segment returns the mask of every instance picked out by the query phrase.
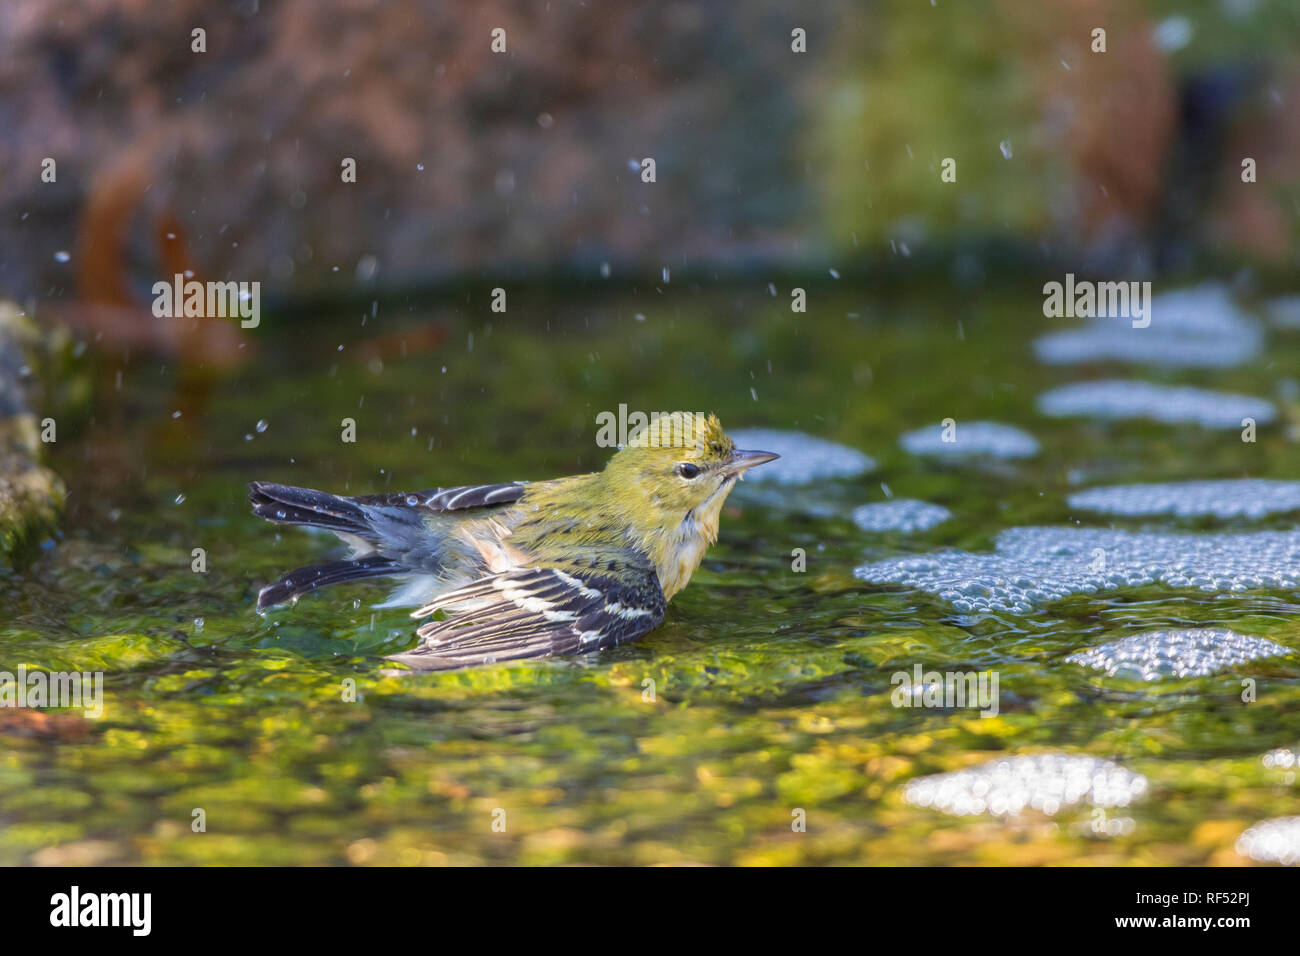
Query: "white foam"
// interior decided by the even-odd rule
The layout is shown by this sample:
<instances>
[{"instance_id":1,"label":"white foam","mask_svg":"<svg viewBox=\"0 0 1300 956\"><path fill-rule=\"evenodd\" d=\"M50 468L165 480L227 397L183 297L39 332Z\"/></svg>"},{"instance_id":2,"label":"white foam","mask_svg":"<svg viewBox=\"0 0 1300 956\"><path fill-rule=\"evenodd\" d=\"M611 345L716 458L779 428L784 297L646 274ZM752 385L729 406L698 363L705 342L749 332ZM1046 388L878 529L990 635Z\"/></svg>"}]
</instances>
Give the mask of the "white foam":
<instances>
[{"instance_id":1,"label":"white foam","mask_svg":"<svg viewBox=\"0 0 1300 956\"><path fill-rule=\"evenodd\" d=\"M853 477L876 470L876 463L871 457L856 449L800 432L761 428L733 430L730 434L737 448L775 452L783 457L750 470L745 477L747 481L773 482L783 484L804 484L828 479Z\"/></svg>"},{"instance_id":2,"label":"white foam","mask_svg":"<svg viewBox=\"0 0 1300 956\"><path fill-rule=\"evenodd\" d=\"M1166 515L1178 517L1261 518L1271 514L1300 510L1300 482L1256 479L1140 484L1095 488L1070 495L1067 500L1071 508L1116 516L1149 517Z\"/></svg>"},{"instance_id":3,"label":"white foam","mask_svg":"<svg viewBox=\"0 0 1300 956\"><path fill-rule=\"evenodd\" d=\"M1267 588L1294 589L1300 586L1300 531L1262 532L1235 535L1155 533L1083 528L1028 527L1008 529L997 536L995 553L954 551L889 559L857 567L854 576L868 583L895 583L937 595L962 613L1012 612L1022 614L1071 594L1093 593L1160 583L1168 587L1222 593Z\"/></svg>"},{"instance_id":4,"label":"white foam","mask_svg":"<svg viewBox=\"0 0 1300 956\"><path fill-rule=\"evenodd\" d=\"M1300 754L1286 748L1277 748L1264 754L1261 761L1265 767L1273 769L1290 770L1300 766Z\"/></svg>"},{"instance_id":5,"label":"white foam","mask_svg":"<svg viewBox=\"0 0 1300 956\"><path fill-rule=\"evenodd\" d=\"M1293 329L1300 328L1300 295L1293 295L1273 299L1268 302L1265 307L1271 321L1280 328Z\"/></svg>"},{"instance_id":6,"label":"white foam","mask_svg":"<svg viewBox=\"0 0 1300 956\"><path fill-rule=\"evenodd\" d=\"M903 796L909 803L960 816L984 814L1000 817L1016 814L1028 809L1052 815L1069 806L1083 804L1098 807L1124 807L1142 797L1148 790L1148 779L1113 762L1082 755L1049 753L1001 758L964 770L928 776L911 781L904 789Z\"/></svg>"},{"instance_id":7,"label":"white foam","mask_svg":"<svg viewBox=\"0 0 1300 956\"><path fill-rule=\"evenodd\" d=\"M1261 326L1241 310L1221 283L1208 283L1155 296L1150 303L1150 326L1135 329L1129 320L1104 316L1089 320L1084 328L1065 330L1042 336L1035 343L1037 358L1050 365L1076 364L1106 360L1172 367L1226 368L1243 364L1257 357L1264 341Z\"/></svg>"},{"instance_id":8,"label":"white foam","mask_svg":"<svg viewBox=\"0 0 1300 956\"><path fill-rule=\"evenodd\" d=\"M1109 361L1177 368L1227 368L1239 366L1259 356L1262 335L1232 339L1151 334L1149 329L1127 328L1070 330L1053 333L1040 337L1034 344L1035 353L1039 360L1048 365L1069 365Z\"/></svg>"},{"instance_id":9,"label":"white foam","mask_svg":"<svg viewBox=\"0 0 1300 956\"><path fill-rule=\"evenodd\" d=\"M952 458L984 457L1002 459L1030 458L1039 452L1039 443L1033 436L1022 430L1005 424L983 421L964 422L958 421L950 428L938 424L909 432L900 437L900 446L912 454ZM945 434L951 434L953 441L944 441Z\"/></svg>"},{"instance_id":10,"label":"white foam","mask_svg":"<svg viewBox=\"0 0 1300 956\"><path fill-rule=\"evenodd\" d=\"M1237 667L1252 660L1288 654L1289 648L1266 639L1239 634L1225 629L1193 628L1154 631L1135 635L1070 655L1066 661L1105 672L1109 676L1128 677L1148 681L1170 678L1200 677Z\"/></svg>"},{"instance_id":11,"label":"white foam","mask_svg":"<svg viewBox=\"0 0 1300 956\"><path fill-rule=\"evenodd\" d=\"M855 509L851 517L858 527L869 532L894 532L913 533L928 530L948 520L952 513L942 506L912 499L896 499L890 501L867 504Z\"/></svg>"},{"instance_id":12,"label":"white foam","mask_svg":"<svg viewBox=\"0 0 1300 956\"><path fill-rule=\"evenodd\" d=\"M1300 864L1300 816L1274 818L1257 824L1242 833L1235 845L1236 853L1261 862L1273 862L1291 866Z\"/></svg>"},{"instance_id":13,"label":"white foam","mask_svg":"<svg viewBox=\"0 0 1300 956\"><path fill-rule=\"evenodd\" d=\"M1147 419L1168 424L1195 424L1210 428L1241 429L1243 419L1253 419L1257 425L1274 421L1276 412L1272 403L1262 399L1231 393L1217 392L1191 387L1158 385L1143 381L1107 380L1066 385L1044 393L1038 397L1038 408L1044 414L1054 417L1090 417L1108 419Z\"/></svg>"}]
</instances>

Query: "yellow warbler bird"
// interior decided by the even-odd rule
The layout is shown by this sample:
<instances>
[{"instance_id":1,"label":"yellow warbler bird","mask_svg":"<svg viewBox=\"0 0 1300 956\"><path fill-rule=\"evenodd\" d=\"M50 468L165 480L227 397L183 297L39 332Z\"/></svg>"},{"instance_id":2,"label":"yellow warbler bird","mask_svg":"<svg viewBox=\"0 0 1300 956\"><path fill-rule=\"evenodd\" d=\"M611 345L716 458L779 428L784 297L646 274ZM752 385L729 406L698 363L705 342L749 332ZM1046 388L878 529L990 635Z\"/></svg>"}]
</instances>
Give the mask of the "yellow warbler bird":
<instances>
[{"instance_id":1,"label":"yellow warbler bird","mask_svg":"<svg viewBox=\"0 0 1300 956\"><path fill-rule=\"evenodd\" d=\"M718 533L720 512L727 495L748 469L779 457L771 452L737 450L716 417L675 411L637 430L600 472L536 482L510 482L417 492L349 497L265 482L249 484L253 513L276 523L326 528L355 549L352 558L298 569L260 591L259 610L330 584L380 576L404 577L405 582L382 607L420 605L411 616L425 619L442 610L445 619L427 621L418 628L421 646L390 658L423 670L440 670L487 662L594 651L642 636L662 622L668 600L686 585Z\"/></svg>"}]
</instances>

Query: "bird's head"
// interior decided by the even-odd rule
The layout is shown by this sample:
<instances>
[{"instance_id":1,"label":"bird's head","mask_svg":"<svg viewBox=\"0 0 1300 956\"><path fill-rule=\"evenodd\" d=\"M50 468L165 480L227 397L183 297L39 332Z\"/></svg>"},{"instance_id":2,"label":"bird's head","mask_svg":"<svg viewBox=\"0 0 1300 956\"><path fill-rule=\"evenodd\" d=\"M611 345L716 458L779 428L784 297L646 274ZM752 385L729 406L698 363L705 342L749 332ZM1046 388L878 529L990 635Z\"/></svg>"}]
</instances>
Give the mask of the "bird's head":
<instances>
[{"instance_id":1,"label":"bird's head","mask_svg":"<svg viewBox=\"0 0 1300 956\"><path fill-rule=\"evenodd\" d=\"M681 411L658 416L635 431L606 465L603 478L617 499L633 508L637 525L671 528L692 517L716 532L717 518L727 494L748 469L780 457L771 452L737 449L716 416Z\"/></svg>"}]
</instances>

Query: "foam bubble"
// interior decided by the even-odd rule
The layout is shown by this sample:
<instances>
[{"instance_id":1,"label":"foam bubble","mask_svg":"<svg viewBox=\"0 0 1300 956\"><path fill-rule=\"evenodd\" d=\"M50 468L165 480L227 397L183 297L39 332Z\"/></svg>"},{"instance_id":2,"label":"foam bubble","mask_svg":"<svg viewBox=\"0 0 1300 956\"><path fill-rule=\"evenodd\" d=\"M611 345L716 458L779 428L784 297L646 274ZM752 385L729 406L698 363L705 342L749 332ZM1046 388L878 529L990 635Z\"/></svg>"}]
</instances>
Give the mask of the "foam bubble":
<instances>
[{"instance_id":1,"label":"foam bubble","mask_svg":"<svg viewBox=\"0 0 1300 956\"><path fill-rule=\"evenodd\" d=\"M1108 361L1176 368L1229 368L1244 364L1258 357L1262 338L1259 334L1237 338L1217 338L1201 336L1180 336L1150 333L1150 329L1126 328L1068 330L1049 334L1035 340L1034 347L1037 358L1047 365L1069 365Z\"/></svg>"},{"instance_id":2,"label":"foam bubble","mask_svg":"<svg viewBox=\"0 0 1300 956\"><path fill-rule=\"evenodd\" d=\"M1155 631L1135 635L1070 655L1066 661L1105 672L1109 676L1129 677L1149 681L1172 677L1199 677L1230 669L1256 659L1288 654L1288 648L1269 640L1240 634L1224 629L1193 628Z\"/></svg>"},{"instance_id":3,"label":"foam bubble","mask_svg":"<svg viewBox=\"0 0 1300 956\"><path fill-rule=\"evenodd\" d=\"M827 479L853 477L876 470L876 463L872 458L859 450L800 432L761 428L733 430L730 435L738 448L763 450L780 454L781 458L756 468L747 473L747 480L773 482L783 484L803 484Z\"/></svg>"},{"instance_id":4,"label":"foam bubble","mask_svg":"<svg viewBox=\"0 0 1300 956\"><path fill-rule=\"evenodd\" d=\"M1291 866L1300 864L1300 816L1270 819L1253 826L1242 833L1235 845L1236 853L1261 862L1273 862Z\"/></svg>"},{"instance_id":5,"label":"foam bubble","mask_svg":"<svg viewBox=\"0 0 1300 956\"><path fill-rule=\"evenodd\" d=\"M1055 417L1091 417L1109 419L1147 419L1169 424L1196 424L1209 428L1241 429L1244 418L1251 418L1259 425L1274 421L1276 412L1271 402L1253 397L1188 387L1158 385L1142 381L1108 380L1070 384L1048 391L1038 397L1038 408L1044 414Z\"/></svg>"},{"instance_id":6,"label":"foam bubble","mask_svg":"<svg viewBox=\"0 0 1300 956\"><path fill-rule=\"evenodd\" d=\"M969 769L917 778L904 787L903 797L910 803L956 815L977 815L1008 816L1030 809L1051 815L1068 806L1082 804L1098 807L1124 807L1142 797L1148 790L1148 779L1113 762L1087 756L1055 753L1003 757Z\"/></svg>"},{"instance_id":7,"label":"foam bubble","mask_svg":"<svg viewBox=\"0 0 1300 956\"><path fill-rule=\"evenodd\" d=\"M1210 335L1234 335L1250 329L1258 330L1258 324L1235 302L1228 287L1221 282L1209 281L1195 286L1173 290L1155 296L1152 301L1152 328Z\"/></svg>"},{"instance_id":8,"label":"foam bubble","mask_svg":"<svg viewBox=\"0 0 1300 956\"><path fill-rule=\"evenodd\" d=\"M852 519L859 528L871 532L897 532L912 533L928 530L948 520L952 513L942 506L912 499L896 499L889 501L864 505L853 510Z\"/></svg>"},{"instance_id":9,"label":"foam bubble","mask_svg":"<svg viewBox=\"0 0 1300 956\"><path fill-rule=\"evenodd\" d=\"M854 577L869 583L895 583L937 595L961 613L1011 612L1023 614L1072 594L1093 593L1160 583L1168 587L1222 593L1267 588L1294 589L1300 586L1300 531L1241 534L1176 534L1081 528L1028 527L1008 529L997 536L995 553L948 552L888 559L855 568Z\"/></svg>"},{"instance_id":10,"label":"foam bubble","mask_svg":"<svg viewBox=\"0 0 1300 956\"><path fill-rule=\"evenodd\" d=\"M1300 295L1293 295L1270 300L1265 307L1271 321L1280 328L1293 329L1300 329Z\"/></svg>"},{"instance_id":11,"label":"foam bubble","mask_svg":"<svg viewBox=\"0 0 1300 956\"><path fill-rule=\"evenodd\" d=\"M1300 510L1300 482L1253 479L1230 480L1140 484L1095 488L1070 495L1067 500L1070 508L1117 516L1155 516L1236 518L1261 518L1271 514Z\"/></svg>"},{"instance_id":12,"label":"foam bubble","mask_svg":"<svg viewBox=\"0 0 1300 956\"><path fill-rule=\"evenodd\" d=\"M1154 297L1150 305L1150 326L1136 329L1129 320L1110 317L1091 318L1084 328L1061 331L1042 336L1034 344L1039 359L1048 364L1074 364L1109 360L1172 367L1226 368L1242 364L1258 357L1264 337L1260 325L1240 310L1225 287L1215 282Z\"/></svg>"},{"instance_id":13,"label":"foam bubble","mask_svg":"<svg viewBox=\"0 0 1300 956\"><path fill-rule=\"evenodd\" d=\"M1262 762L1265 767L1275 769L1290 770L1300 765L1300 754L1286 748L1278 748L1269 751L1263 755Z\"/></svg>"},{"instance_id":14,"label":"foam bubble","mask_svg":"<svg viewBox=\"0 0 1300 956\"><path fill-rule=\"evenodd\" d=\"M954 441L944 441L945 425L938 424L906 433L899 440L902 447L911 454L953 458L984 457L1006 459L1032 457L1039 452L1039 444L1033 436L1015 427L999 423L982 421L965 422L957 421L951 432Z\"/></svg>"}]
</instances>

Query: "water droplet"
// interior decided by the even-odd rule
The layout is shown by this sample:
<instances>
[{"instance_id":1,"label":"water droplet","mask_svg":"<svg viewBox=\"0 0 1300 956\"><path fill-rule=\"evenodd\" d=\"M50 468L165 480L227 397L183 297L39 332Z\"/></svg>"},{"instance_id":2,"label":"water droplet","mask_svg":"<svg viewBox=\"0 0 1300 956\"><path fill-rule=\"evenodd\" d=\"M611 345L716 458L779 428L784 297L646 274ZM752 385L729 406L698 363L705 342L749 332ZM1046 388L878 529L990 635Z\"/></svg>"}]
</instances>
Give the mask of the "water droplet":
<instances>
[{"instance_id":1,"label":"water droplet","mask_svg":"<svg viewBox=\"0 0 1300 956\"><path fill-rule=\"evenodd\" d=\"M175 498L175 504L179 505L184 503L186 499L185 493L179 493Z\"/></svg>"},{"instance_id":2,"label":"water droplet","mask_svg":"<svg viewBox=\"0 0 1300 956\"><path fill-rule=\"evenodd\" d=\"M198 617L194 619L194 625L196 630L201 630L203 627L205 622L203 617Z\"/></svg>"},{"instance_id":3,"label":"water droplet","mask_svg":"<svg viewBox=\"0 0 1300 956\"><path fill-rule=\"evenodd\" d=\"M1009 159L1013 157L1013 153L1012 146L1009 140L1003 140L999 146L1000 151L1004 158Z\"/></svg>"},{"instance_id":4,"label":"water droplet","mask_svg":"<svg viewBox=\"0 0 1300 956\"><path fill-rule=\"evenodd\" d=\"M67 251L62 250L55 252L54 257L57 262L66 263L70 261L72 255Z\"/></svg>"},{"instance_id":5,"label":"water droplet","mask_svg":"<svg viewBox=\"0 0 1300 956\"><path fill-rule=\"evenodd\" d=\"M257 433L261 434L267 430L269 423L264 419L259 419L255 426Z\"/></svg>"},{"instance_id":6,"label":"water droplet","mask_svg":"<svg viewBox=\"0 0 1300 956\"><path fill-rule=\"evenodd\" d=\"M366 254L359 259L356 266L356 278L360 281L369 281L375 278L379 268L379 260L373 254Z\"/></svg>"}]
</instances>

